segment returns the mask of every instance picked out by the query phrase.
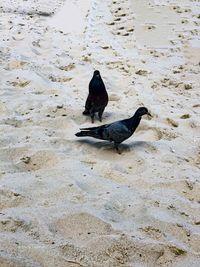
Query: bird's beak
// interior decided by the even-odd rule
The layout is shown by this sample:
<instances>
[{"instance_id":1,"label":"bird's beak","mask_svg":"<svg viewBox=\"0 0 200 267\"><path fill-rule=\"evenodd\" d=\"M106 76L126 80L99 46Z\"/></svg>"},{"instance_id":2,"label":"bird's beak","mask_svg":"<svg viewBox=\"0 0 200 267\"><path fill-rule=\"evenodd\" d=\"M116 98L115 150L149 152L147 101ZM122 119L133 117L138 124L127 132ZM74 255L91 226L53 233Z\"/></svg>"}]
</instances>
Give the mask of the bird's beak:
<instances>
[{"instance_id":1,"label":"bird's beak","mask_svg":"<svg viewBox=\"0 0 200 267\"><path fill-rule=\"evenodd\" d=\"M148 112L147 115L151 117L153 116L149 113L151 112Z\"/></svg>"}]
</instances>

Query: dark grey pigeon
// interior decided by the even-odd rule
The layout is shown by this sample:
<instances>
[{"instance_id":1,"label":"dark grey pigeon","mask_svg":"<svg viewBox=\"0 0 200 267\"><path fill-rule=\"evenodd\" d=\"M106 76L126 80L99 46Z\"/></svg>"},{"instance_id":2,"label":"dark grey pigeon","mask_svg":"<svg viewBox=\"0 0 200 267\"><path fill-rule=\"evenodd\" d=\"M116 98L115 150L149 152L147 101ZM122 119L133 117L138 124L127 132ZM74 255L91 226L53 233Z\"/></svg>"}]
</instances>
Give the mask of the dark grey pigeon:
<instances>
[{"instance_id":1,"label":"dark grey pigeon","mask_svg":"<svg viewBox=\"0 0 200 267\"><path fill-rule=\"evenodd\" d=\"M84 115L90 115L92 123L94 123L94 118L96 111L98 114L99 120L102 121L102 117L104 110L108 103L108 96L104 83L98 70L95 70L92 78L89 84L89 94L86 101L85 105L85 109L83 112Z\"/></svg>"},{"instance_id":2,"label":"dark grey pigeon","mask_svg":"<svg viewBox=\"0 0 200 267\"><path fill-rule=\"evenodd\" d=\"M130 137L134 133L140 122L143 115L147 114L147 115L151 116L151 115L146 107L140 107L131 118L122 120L96 127L84 128L80 129L81 131L75 134L76 136L81 137L87 136L96 138L98 139L107 140L111 142L114 142L114 146L119 154L120 154L119 145L121 143Z\"/></svg>"}]
</instances>

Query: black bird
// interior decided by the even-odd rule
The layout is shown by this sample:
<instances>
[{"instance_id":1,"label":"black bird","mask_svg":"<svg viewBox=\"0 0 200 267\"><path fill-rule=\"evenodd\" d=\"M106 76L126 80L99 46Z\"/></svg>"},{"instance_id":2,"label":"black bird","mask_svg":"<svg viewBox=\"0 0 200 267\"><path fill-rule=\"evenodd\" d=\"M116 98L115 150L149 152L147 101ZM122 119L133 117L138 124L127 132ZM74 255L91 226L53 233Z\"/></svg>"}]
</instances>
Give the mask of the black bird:
<instances>
[{"instance_id":1,"label":"black bird","mask_svg":"<svg viewBox=\"0 0 200 267\"><path fill-rule=\"evenodd\" d=\"M120 154L119 145L121 143L130 137L134 133L140 122L143 115L147 114L147 115L151 116L151 115L146 107L141 107L139 108L138 108L134 115L130 118L114 122L110 124L106 124L101 126L96 127L84 128L80 129L81 131L75 134L76 136L81 137L88 136L93 137L98 139L107 140L111 142L114 142L114 146L118 153Z\"/></svg>"},{"instance_id":2,"label":"black bird","mask_svg":"<svg viewBox=\"0 0 200 267\"><path fill-rule=\"evenodd\" d=\"M85 109L83 112L84 115L90 115L92 123L94 123L94 117L96 112L98 112L98 116L100 121L102 121L102 117L104 110L108 103L108 96L104 83L98 70L95 70L92 78L89 84L89 94L86 101L85 105Z\"/></svg>"}]
</instances>

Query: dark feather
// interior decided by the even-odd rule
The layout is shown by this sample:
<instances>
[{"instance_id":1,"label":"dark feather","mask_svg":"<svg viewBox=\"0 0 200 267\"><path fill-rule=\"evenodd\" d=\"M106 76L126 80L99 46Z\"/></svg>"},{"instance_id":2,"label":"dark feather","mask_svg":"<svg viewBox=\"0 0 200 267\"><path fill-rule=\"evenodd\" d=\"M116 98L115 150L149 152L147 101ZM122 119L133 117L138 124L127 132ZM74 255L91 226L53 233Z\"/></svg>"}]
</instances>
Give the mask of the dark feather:
<instances>
[{"instance_id":1,"label":"dark feather","mask_svg":"<svg viewBox=\"0 0 200 267\"><path fill-rule=\"evenodd\" d=\"M90 82L89 85L89 92L88 96L86 100L85 106L85 110L83 112L84 115L90 115L91 117L92 122L94 122L94 117L95 113L98 113L99 119L101 121L104 110L108 103L108 95L103 81L100 75L99 71L95 71L93 77Z\"/></svg>"}]
</instances>

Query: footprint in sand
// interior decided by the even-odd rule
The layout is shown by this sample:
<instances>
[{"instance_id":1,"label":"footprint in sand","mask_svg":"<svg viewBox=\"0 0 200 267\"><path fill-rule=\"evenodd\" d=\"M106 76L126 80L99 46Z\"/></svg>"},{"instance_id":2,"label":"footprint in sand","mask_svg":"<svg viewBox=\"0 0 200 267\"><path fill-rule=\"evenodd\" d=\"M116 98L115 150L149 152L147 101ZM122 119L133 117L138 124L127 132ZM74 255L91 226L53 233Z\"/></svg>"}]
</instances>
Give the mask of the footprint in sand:
<instances>
[{"instance_id":1,"label":"footprint in sand","mask_svg":"<svg viewBox=\"0 0 200 267\"><path fill-rule=\"evenodd\" d=\"M13 118L9 118L5 120L2 122L6 125L12 126L18 128L18 127L22 127L23 123L23 121Z\"/></svg>"},{"instance_id":2,"label":"footprint in sand","mask_svg":"<svg viewBox=\"0 0 200 267\"><path fill-rule=\"evenodd\" d=\"M113 17L113 20L106 24L108 25L112 28L112 32L115 36L116 34L119 36L132 36L134 31L133 19L134 19L133 13L131 11L128 0L123 2L123 3L120 1L114 1L113 4L113 6L111 6L111 13Z\"/></svg>"},{"instance_id":3,"label":"footprint in sand","mask_svg":"<svg viewBox=\"0 0 200 267\"><path fill-rule=\"evenodd\" d=\"M60 159L61 158L54 153L50 151L44 151L46 150L40 151L35 151L28 149L24 147L25 148L17 148L12 150L14 151L10 151L11 158L13 162L14 165L22 171L34 171L42 169L52 168L57 164L59 163Z\"/></svg>"},{"instance_id":4,"label":"footprint in sand","mask_svg":"<svg viewBox=\"0 0 200 267\"><path fill-rule=\"evenodd\" d=\"M8 217L2 216L0 220L0 231L10 232L14 233L21 232L23 231L26 235L27 234L35 239L38 239L40 236L39 227L32 222L17 218Z\"/></svg>"},{"instance_id":5,"label":"footprint in sand","mask_svg":"<svg viewBox=\"0 0 200 267\"><path fill-rule=\"evenodd\" d=\"M8 83L14 87L21 88L23 88L30 84L31 81L30 80L22 79L21 79L17 77L16 79L8 82Z\"/></svg>"},{"instance_id":6,"label":"footprint in sand","mask_svg":"<svg viewBox=\"0 0 200 267\"><path fill-rule=\"evenodd\" d=\"M57 82L61 83L62 82L68 82L72 80L72 78L70 77L60 77L52 75L50 75L49 78L52 82Z\"/></svg>"},{"instance_id":7,"label":"footprint in sand","mask_svg":"<svg viewBox=\"0 0 200 267\"><path fill-rule=\"evenodd\" d=\"M135 133L134 137L134 141L143 141L150 142L157 141L161 139L161 137L157 129L151 128L146 129L146 127L142 127Z\"/></svg>"},{"instance_id":8,"label":"footprint in sand","mask_svg":"<svg viewBox=\"0 0 200 267\"><path fill-rule=\"evenodd\" d=\"M17 207L23 205L24 201L25 201L25 197L24 197L20 194L16 192L11 191L7 189L0 189L0 210L5 209L13 207Z\"/></svg>"},{"instance_id":9,"label":"footprint in sand","mask_svg":"<svg viewBox=\"0 0 200 267\"><path fill-rule=\"evenodd\" d=\"M69 65L61 66L59 68L60 70L69 71L74 69L75 67L75 63L70 63Z\"/></svg>"},{"instance_id":10,"label":"footprint in sand","mask_svg":"<svg viewBox=\"0 0 200 267\"><path fill-rule=\"evenodd\" d=\"M57 233L61 235L66 239L72 239L77 241L81 241L88 240L88 237L93 238L97 236L112 234L114 231L110 225L97 217L94 216L88 213L79 213L75 214L72 214L61 218L56 221L50 226L50 230Z\"/></svg>"},{"instance_id":11,"label":"footprint in sand","mask_svg":"<svg viewBox=\"0 0 200 267\"><path fill-rule=\"evenodd\" d=\"M130 75L132 71L132 70L128 64L123 61L109 61L111 62L107 62L106 65L107 65L109 69L116 69L123 73L125 75Z\"/></svg>"},{"instance_id":12,"label":"footprint in sand","mask_svg":"<svg viewBox=\"0 0 200 267\"><path fill-rule=\"evenodd\" d=\"M153 266L151 262L155 263L164 253L164 249L160 246L155 245L150 247L142 242L130 238L123 233L118 233L110 235L106 234L102 235L99 235L88 240L80 247L68 243L65 245L60 246L60 248L65 257L70 257L77 266L144 266L144 261L146 266Z\"/></svg>"},{"instance_id":13,"label":"footprint in sand","mask_svg":"<svg viewBox=\"0 0 200 267\"><path fill-rule=\"evenodd\" d=\"M13 60L9 62L5 68L7 70L24 69L22 68L26 66L27 66L28 62L17 60Z\"/></svg>"},{"instance_id":14,"label":"footprint in sand","mask_svg":"<svg viewBox=\"0 0 200 267\"><path fill-rule=\"evenodd\" d=\"M177 133L171 130L166 128L156 127L149 126L148 124L144 122L144 123L140 125L138 130L134 135L134 140L150 142L162 140L169 140L169 141L174 139L179 136L178 135ZM172 121L170 119L170 123L168 120L168 124L171 126ZM178 126L173 126L176 127Z\"/></svg>"},{"instance_id":15,"label":"footprint in sand","mask_svg":"<svg viewBox=\"0 0 200 267\"><path fill-rule=\"evenodd\" d=\"M82 110L76 109L62 105L58 105L56 106L48 107L42 110L43 116L44 119L36 123L37 125L50 128L61 129L59 130L65 129L69 129L69 128L74 126L78 129L82 124L86 122L90 122L87 116L83 116L82 114ZM70 134L70 132L66 132L65 134Z\"/></svg>"}]
</instances>

